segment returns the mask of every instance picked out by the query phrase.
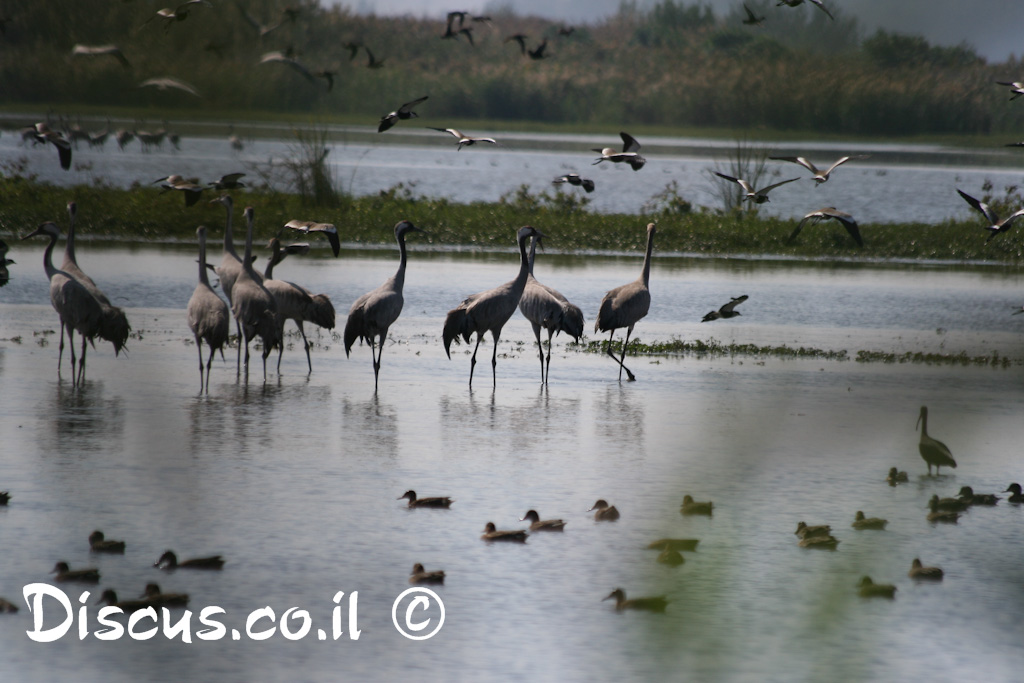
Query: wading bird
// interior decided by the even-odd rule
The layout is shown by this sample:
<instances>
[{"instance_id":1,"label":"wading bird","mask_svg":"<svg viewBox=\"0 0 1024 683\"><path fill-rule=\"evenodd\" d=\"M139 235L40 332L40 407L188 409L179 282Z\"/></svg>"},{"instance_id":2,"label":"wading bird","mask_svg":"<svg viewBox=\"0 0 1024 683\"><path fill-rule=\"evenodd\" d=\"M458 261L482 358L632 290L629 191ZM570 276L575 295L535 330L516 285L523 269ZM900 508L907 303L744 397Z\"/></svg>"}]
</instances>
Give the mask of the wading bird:
<instances>
[{"instance_id":1,"label":"wading bird","mask_svg":"<svg viewBox=\"0 0 1024 683\"><path fill-rule=\"evenodd\" d=\"M631 599L627 600L625 591L621 588L617 588L601 601L615 599L615 607L617 611L622 611L628 609L649 611L661 613L665 612L668 602L667 598L663 596L647 597Z\"/></svg>"},{"instance_id":2,"label":"wading bird","mask_svg":"<svg viewBox=\"0 0 1024 683\"><path fill-rule=\"evenodd\" d=\"M403 291L407 261L406 234L412 231L424 232L409 221L404 220L395 225L394 232L400 253L400 262L396 273L377 288L359 297L350 308L344 332L344 346L347 358L349 356L352 346L358 338L370 345L375 379L375 392L377 391L379 372L381 365L381 356L390 326L396 321L401 313L404 303ZM376 341L379 337L379 347Z\"/></svg>"},{"instance_id":3,"label":"wading bird","mask_svg":"<svg viewBox=\"0 0 1024 683\"><path fill-rule=\"evenodd\" d=\"M496 356L501 330L516 310L525 288L529 274L529 264L526 249L526 241L531 237L543 237L542 233L531 226L524 226L516 233L521 260L519 273L515 279L492 289L469 296L457 307L448 312L443 330L443 343L449 360L451 343L461 337L468 343L473 333L478 334L472 357L469 384L471 389L478 347L486 333L490 332L493 338L492 369L493 385L496 389Z\"/></svg>"},{"instance_id":4,"label":"wading bird","mask_svg":"<svg viewBox=\"0 0 1024 683\"><path fill-rule=\"evenodd\" d=\"M9 265L14 265L16 261L6 258L9 248L6 242L0 239L0 287L2 287L9 282L9 271L7 267Z\"/></svg>"},{"instance_id":5,"label":"wading bird","mask_svg":"<svg viewBox=\"0 0 1024 683\"><path fill-rule=\"evenodd\" d=\"M769 157L769 159L795 163L802 166L810 171L817 186L825 182L829 179L831 173L839 166L851 160L856 160L867 159L871 155L849 155L841 158L835 162L824 171L820 170L803 156Z\"/></svg>"},{"instance_id":6,"label":"wading bird","mask_svg":"<svg viewBox=\"0 0 1024 683\"><path fill-rule=\"evenodd\" d=\"M552 55L545 55L544 53L547 46L547 39L545 38L534 50L527 50L527 54L531 60L541 60Z\"/></svg>"},{"instance_id":7,"label":"wading bird","mask_svg":"<svg viewBox=\"0 0 1024 683\"><path fill-rule=\"evenodd\" d=\"M49 221L40 225L36 230L21 239L26 239L38 235L47 235L50 240L43 257L44 270L50 282L50 294L51 304L59 316L62 328L58 362L58 376L60 371L64 346L64 330L67 330L71 355L73 386L79 383L79 377L84 378L84 371L87 342L98 335L103 313L100 304L84 285L69 274L54 267L52 263L52 253L61 232L55 223ZM82 356L80 365L76 368L76 359L74 345L74 334L76 330L82 337Z\"/></svg>"},{"instance_id":8,"label":"wading bird","mask_svg":"<svg viewBox=\"0 0 1024 683\"><path fill-rule=\"evenodd\" d=\"M1016 220L1024 214L1024 208L1020 209L1001 220L988 204L982 202L958 189L956 190L964 200L973 208L983 215L989 224L985 229L991 232L986 242L991 241L997 234L1008 231Z\"/></svg>"},{"instance_id":9,"label":"wading bird","mask_svg":"<svg viewBox=\"0 0 1024 683\"><path fill-rule=\"evenodd\" d=\"M837 210L833 207L826 207L805 215L798 224L787 240L787 243L792 243L801 231L805 223L810 222L816 223L826 220L833 219L841 223L859 247L863 247L863 241L859 231L858 225L851 215Z\"/></svg>"},{"instance_id":10,"label":"wading bird","mask_svg":"<svg viewBox=\"0 0 1024 683\"><path fill-rule=\"evenodd\" d=\"M638 153L641 146L633 137L624 132L620 132L620 136L624 142L622 152L618 152L613 148L593 148L592 151L598 152L601 156L591 165L596 165L604 161L609 161L615 163L625 162L635 171L639 170L646 164L646 159Z\"/></svg>"},{"instance_id":11,"label":"wading bird","mask_svg":"<svg viewBox=\"0 0 1024 683\"><path fill-rule=\"evenodd\" d=\"M328 296L324 294L313 294L308 290L294 283L273 278L273 267L283 261L289 252L281 247L279 239L275 237L269 243L272 255L264 273L263 285L273 296L276 302L279 337L283 341L283 330L285 322L289 319L295 321L303 340L309 372L312 372L310 352L311 345L305 335L303 322L311 322L322 328L330 330L335 327L335 310ZM284 344L282 342L279 346L279 355L277 368L279 373Z\"/></svg>"},{"instance_id":12,"label":"wading bird","mask_svg":"<svg viewBox=\"0 0 1024 683\"><path fill-rule=\"evenodd\" d=\"M306 66L294 58L280 51L275 51L262 54L258 64L278 63L286 65L302 76L311 83L315 81L315 76Z\"/></svg>"},{"instance_id":13,"label":"wading bird","mask_svg":"<svg viewBox=\"0 0 1024 683\"><path fill-rule=\"evenodd\" d=\"M651 300L649 284L651 261L656 224L652 222L647 225L647 246L641 275L637 280L608 291L602 300L595 326L595 332L611 331L606 351L620 366L619 378L620 382L623 369L627 373L628 381L635 381L635 375L623 364L628 347L629 339L636 323L648 314ZM612 350L611 344L615 331L620 328L627 328L622 350L621 358L616 358Z\"/></svg>"},{"instance_id":14,"label":"wading bird","mask_svg":"<svg viewBox=\"0 0 1024 683\"><path fill-rule=\"evenodd\" d=\"M471 146L477 143L484 142L492 144L497 144L494 138L475 137L471 137L464 134L456 129L452 128L442 129L440 128L428 127L434 130L450 134L457 139L457 151L460 151L463 146Z\"/></svg>"},{"instance_id":15,"label":"wading bird","mask_svg":"<svg viewBox=\"0 0 1024 683\"><path fill-rule=\"evenodd\" d=\"M541 366L541 376L542 384L548 384L552 337L563 331L578 342L584 331L585 320L581 309L567 300L560 292L537 281L533 274L535 254L540 237L533 237L528 259L529 271L525 288L519 302L519 310L530 321L536 339ZM540 332L542 327L548 332L548 348L546 360Z\"/></svg>"},{"instance_id":16,"label":"wading bird","mask_svg":"<svg viewBox=\"0 0 1024 683\"><path fill-rule=\"evenodd\" d=\"M232 290L242 268L242 262L234 246L232 226L233 220L233 200L230 195L224 195L210 201L210 204L217 203L224 205L227 211L227 216L223 242L223 254L221 264L214 269L219 279L221 288L228 300L229 306L233 304ZM236 318L236 332L239 342L237 350L236 369L236 374L240 373L241 369L242 333L240 321Z\"/></svg>"},{"instance_id":17,"label":"wading bird","mask_svg":"<svg viewBox=\"0 0 1024 683\"><path fill-rule=\"evenodd\" d=\"M940 466L945 466L956 468L957 464L952 455L949 448L943 443L929 436L927 432L928 411L926 406L922 406L916 426L920 426L919 453L928 465L928 474L931 475L931 468L934 464L936 471L938 476Z\"/></svg>"},{"instance_id":18,"label":"wading bird","mask_svg":"<svg viewBox=\"0 0 1024 683\"><path fill-rule=\"evenodd\" d=\"M155 19L161 19L165 21L164 27L166 31L174 22L178 22L186 20L189 15L192 5L204 5L210 7L214 6L207 0L189 0L178 5L174 8L164 8L159 10L142 24L144 25Z\"/></svg>"},{"instance_id":19,"label":"wading bird","mask_svg":"<svg viewBox=\"0 0 1024 683\"><path fill-rule=\"evenodd\" d=\"M89 46L81 44L76 44L72 50L71 57L78 57L82 56L89 57L107 56L115 58L123 67L127 69L131 66L121 50L118 46L111 44L107 45Z\"/></svg>"},{"instance_id":20,"label":"wading bird","mask_svg":"<svg viewBox=\"0 0 1024 683\"><path fill-rule=\"evenodd\" d=\"M407 120L411 118L418 118L418 114L412 109L417 105L427 100L429 96L424 96L415 100L403 104L397 109L381 117L378 128L379 133L383 132L391 128L400 120Z\"/></svg>"},{"instance_id":21,"label":"wading bird","mask_svg":"<svg viewBox=\"0 0 1024 683\"><path fill-rule=\"evenodd\" d=\"M244 366L248 377L249 355L249 342L256 336L260 336L263 346L262 354L264 381L266 380L266 360L273 346L282 343L279 332L276 301L269 291L263 286L262 279L252 268L252 243L254 223L254 211L252 207L246 207L244 213L247 223L246 243L240 271L231 289L232 314L240 324L243 338L239 343L245 345L245 357Z\"/></svg>"},{"instance_id":22,"label":"wading bird","mask_svg":"<svg viewBox=\"0 0 1024 683\"><path fill-rule=\"evenodd\" d=\"M777 6L781 6L785 5L791 7L796 7L803 4L804 0L781 0L777 4ZM811 3L826 13L830 19L834 20L833 16L823 4L822 0L807 0Z\"/></svg>"},{"instance_id":23,"label":"wading bird","mask_svg":"<svg viewBox=\"0 0 1024 683\"><path fill-rule=\"evenodd\" d=\"M198 283L187 305L187 322L194 335L199 356L200 390L208 390L210 371L214 354L220 349L223 361L224 356L223 349L229 338L231 314L227 304L218 296L209 283L206 261L206 227L200 226L197 230L199 246L199 270ZM202 348L204 340L210 348L206 366L205 386L204 382Z\"/></svg>"},{"instance_id":24,"label":"wading bird","mask_svg":"<svg viewBox=\"0 0 1024 683\"><path fill-rule=\"evenodd\" d=\"M503 43L507 43L513 41L517 42L519 45L521 50L521 54L525 57L527 49L525 40L526 41L527 36L524 34L514 34L509 36L504 39Z\"/></svg>"},{"instance_id":25,"label":"wading bird","mask_svg":"<svg viewBox=\"0 0 1024 683\"><path fill-rule=\"evenodd\" d=\"M553 180L552 184L560 184L567 183L574 186L581 186L588 193L594 192L595 187L594 180L583 178L578 174L574 173L570 173Z\"/></svg>"},{"instance_id":26,"label":"wading bird","mask_svg":"<svg viewBox=\"0 0 1024 683\"><path fill-rule=\"evenodd\" d=\"M384 58L377 60L369 48L369 47L364 46L364 49L367 54L368 60L366 66L371 69L378 69L383 67L385 62L386 58Z\"/></svg>"},{"instance_id":27,"label":"wading bird","mask_svg":"<svg viewBox=\"0 0 1024 683\"><path fill-rule=\"evenodd\" d=\"M732 298L730 302L722 306L716 311L710 311L702 318L701 322L707 322L723 318L726 319L741 315L740 311L735 311L734 308L748 299L748 295L741 295L740 297Z\"/></svg>"},{"instance_id":28,"label":"wading bird","mask_svg":"<svg viewBox=\"0 0 1024 683\"><path fill-rule=\"evenodd\" d=\"M240 182L240 178L245 176L245 173L231 173L220 176L221 178L209 184L209 187L216 190L224 190L237 189L245 186L245 184Z\"/></svg>"},{"instance_id":29,"label":"wading bird","mask_svg":"<svg viewBox=\"0 0 1024 683\"><path fill-rule=\"evenodd\" d=\"M770 201L768 195L771 190L785 184L799 180L799 178L788 179L757 190L746 180L732 177L715 171L715 175L728 181L736 183L742 188L745 193L744 200L760 204Z\"/></svg>"}]
</instances>

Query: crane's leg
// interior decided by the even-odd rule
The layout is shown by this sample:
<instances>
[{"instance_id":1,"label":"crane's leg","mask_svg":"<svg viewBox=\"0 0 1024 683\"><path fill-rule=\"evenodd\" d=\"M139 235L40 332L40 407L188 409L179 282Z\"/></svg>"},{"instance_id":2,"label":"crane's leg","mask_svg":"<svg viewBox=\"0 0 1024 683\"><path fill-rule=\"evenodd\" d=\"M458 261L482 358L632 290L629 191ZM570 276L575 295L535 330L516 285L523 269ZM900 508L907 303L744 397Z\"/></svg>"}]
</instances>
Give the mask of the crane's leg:
<instances>
[{"instance_id":1,"label":"crane's leg","mask_svg":"<svg viewBox=\"0 0 1024 683\"><path fill-rule=\"evenodd\" d=\"M211 370L212 363L214 356L215 352L211 344L206 367L206 371L205 390L208 395L209 382Z\"/></svg>"},{"instance_id":2,"label":"crane's leg","mask_svg":"<svg viewBox=\"0 0 1024 683\"><path fill-rule=\"evenodd\" d=\"M244 338L242 332L240 321L236 317L236 331L238 343L236 369L236 377L241 373L241 357L243 341ZM246 351L248 355L247 341L246 343ZM248 356L246 359L246 365L248 362Z\"/></svg>"},{"instance_id":3,"label":"crane's leg","mask_svg":"<svg viewBox=\"0 0 1024 683\"><path fill-rule=\"evenodd\" d=\"M204 384L203 377L203 369L202 346L202 341L199 335L196 333L195 338L199 359L200 383L200 392L202 393ZM213 352L212 345L211 348L210 356L212 359Z\"/></svg>"},{"instance_id":4,"label":"crane's leg","mask_svg":"<svg viewBox=\"0 0 1024 683\"><path fill-rule=\"evenodd\" d=\"M479 345L481 343L484 332L480 331L477 335L477 341L473 354L471 358L471 370L470 374L469 383L470 389L472 386L472 381L475 367L476 363L476 356Z\"/></svg>"},{"instance_id":5,"label":"crane's leg","mask_svg":"<svg viewBox=\"0 0 1024 683\"><path fill-rule=\"evenodd\" d=\"M545 375L544 353L541 341L540 330L540 325L531 321L537 344L541 367L541 377L542 385L546 382Z\"/></svg>"},{"instance_id":6,"label":"crane's leg","mask_svg":"<svg viewBox=\"0 0 1024 683\"><path fill-rule=\"evenodd\" d=\"M546 360L545 371L545 375L544 382L546 385L549 381L549 373L551 353L553 331L549 329L548 332L548 348Z\"/></svg>"},{"instance_id":7,"label":"crane's leg","mask_svg":"<svg viewBox=\"0 0 1024 683\"><path fill-rule=\"evenodd\" d=\"M280 376L280 365L283 354L284 336L283 330L284 326L284 322L283 320L279 330L279 335L280 343L278 347L279 353L278 361L277 366L277 372Z\"/></svg>"},{"instance_id":8,"label":"crane's leg","mask_svg":"<svg viewBox=\"0 0 1024 683\"><path fill-rule=\"evenodd\" d=\"M310 354L310 345L304 332L302 321L296 321L299 330L303 339L305 351L307 357L307 361L309 374L311 374L312 370ZM282 341L283 339L283 333L282 335ZM283 340L282 345L283 347Z\"/></svg>"},{"instance_id":9,"label":"crane's leg","mask_svg":"<svg viewBox=\"0 0 1024 683\"><path fill-rule=\"evenodd\" d=\"M82 339L81 348L81 357L79 361L79 377L78 381L80 386L84 381L84 377L86 361L87 343L87 337L83 334L81 334Z\"/></svg>"},{"instance_id":10,"label":"crane's leg","mask_svg":"<svg viewBox=\"0 0 1024 683\"><path fill-rule=\"evenodd\" d=\"M635 377L631 371L624 365L624 359L628 348L629 338L633 328L631 325L627 330L627 331L622 351L621 357L619 361L620 367L620 381L621 379L621 370L623 370L627 373L628 381L635 381Z\"/></svg>"},{"instance_id":11,"label":"crane's leg","mask_svg":"<svg viewBox=\"0 0 1024 683\"><path fill-rule=\"evenodd\" d=\"M384 331L380 337L380 344L373 361L375 376L375 394L377 393L379 372L381 365L381 358L384 344L386 339L387 331ZM371 351L373 355L373 345L371 339Z\"/></svg>"},{"instance_id":12,"label":"crane's leg","mask_svg":"<svg viewBox=\"0 0 1024 683\"><path fill-rule=\"evenodd\" d=\"M239 337L239 347L240 351L243 344L245 348L245 355L243 367L246 381L248 381L250 355L249 348L250 336L249 338L243 329L243 336Z\"/></svg>"},{"instance_id":13,"label":"crane's leg","mask_svg":"<svg viewBox=\"0 0 1024 683\"><path fill-rule=\"evenodd\" d=\"M62 357L64 349L65 325L63 319L61 319L61 332L59 349L58 372L58 376L60 377L61 366L62 362Z\"/></svg>"},{"instance_id":14,"label":"crane's leg","mask_svg":"<svg viewBox=\"0 0 1024 683\"><path fill-rule=\"evenodd\" d=\"M492 363L492 374L493 388L496 389L496 357L500 334L500 329L496 329L492 331L493 340Z\"/></svg>"},{"instance_id":15,"label":"crane's leg","mask_svg":"<svg viewBox=\"0 0 1024 683\"><path fill-rule=\"evenodd\" d=\"M74 331L71 326L67 326L70 354L71 354L72 374L73 386L77 386L78 380L75 350L73 337ZM62 343L63 341L63 334L62 336Z\"/></svg>"}]
</instances>

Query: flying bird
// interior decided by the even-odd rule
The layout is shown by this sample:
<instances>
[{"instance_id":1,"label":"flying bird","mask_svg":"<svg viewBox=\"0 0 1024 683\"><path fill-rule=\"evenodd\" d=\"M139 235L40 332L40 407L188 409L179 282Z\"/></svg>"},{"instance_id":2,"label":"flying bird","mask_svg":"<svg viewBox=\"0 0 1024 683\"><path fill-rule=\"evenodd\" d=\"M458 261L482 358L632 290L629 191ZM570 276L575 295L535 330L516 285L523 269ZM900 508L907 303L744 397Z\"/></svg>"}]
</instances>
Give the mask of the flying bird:
<instances>
[{"instance_id":1,"label":"flying bird","mask_svg":"<svg viewBox=\"0 0 1024 683\"><path fill-rule=\"evenodd\" d=\"M337 257L340 252L340 240L337 229L333 224L294 219L286 223L284 227L301 232L305 234L322 234L329 242L334 256Z\"/></svg>"},{"instance_id":2,"label":"flying bird","mask_svg":"<svg viewBox=\"0 0 1024 683\"><path fill-rule=\"evenodd\" d=\"M748 295L743 295L739 297L732 298L730 302L722 306L716 311L709 311L700 322L706 322L724 318L726 319L741 315L740 311L734 311L735 307L748 299Z\"/></svg>"},{"instance_id":3,"label":"flying bird","mask_svg":"<svg viewBox=\"0 0 1024 683\"><path fill-rule=\"evenodd\" d=\"M769 201L768 193L772 190L782 185L798 180L799 178L788 179L761 189L757 190L746 180L732 177L715 171L715 175L728 181L736 183L742 188L745 193L744 200L751 201L757 204L761 204Z\"/></svg>"},{"instance_id":4,"label":"flying bird","mask_svg":"<svg viewBox=\"0 0 1024 683\"><path fill-rule=\"evenodd\" d=\"M265 36L279 28L286 22L284 17L275 24L263 24L250 14L241 3L236 1L235 4L241 13L244 20L253 28L257 31L260 37Z\"/></svg>"},{"instance_id":5,"label":"flying bird","mask_svg":"<svg viewBox=\"0 0 1024 683\"><path fill-rule=\"evenodd\" d=\"M538 47L533 50L528 50L527 54L531 59L536 60L544 59L546 57L550 57L550 55L545 55L544 53L547 46L547 40L546 37Z\"/></svg>"},{"instance_id":6,"label":"flying bird","mask_svg":"<svg viewBox=\"0 0 1024 683\"><path fill-rule=\"evenodd\" d=\"M801 231L805 223L809 221L816 223L825 220L833 219L841 223L857 244L863 248L863 241L859 232L858 225L851 215L837 210L833 207L826 207L805 215L788 238L787 243L792 243Z\"/></svg>"},{"instance_id":7,"label":"flying bird","mask_svg":"<svg viewBox=\"0 0 1024 683\"><path fill-rule=\"evenodd\" d=\"M240 182L240 178L245 176L245 173L231 173L220 176L221 178L209 184L209 186L216 190L222 190L237 189L245 186L245 184Z\"/></svg>"},{"instance_id":8,"label":"flying bird","mask_svg":"<svg viewBox=\"0 0 1024 683\"><path fill-rule=\"evenodd\" d=\"M760 26L764 21L766 17L764 16L759 17L755 15L753 11L744 3L743 6L747 17L741 22L746 25Z\"/></svg>"},{"instance_id":9,"label":"flying bird","mask_svg":"<svg viewBox=\"0 0 1024 683\"><path fill-rule=\"evenodd\" d=\"M611 331L606 351L620 366L619 381L623 370L627 373L628 381L635 381L635 376L623 363L628 348L629 338L637 322L648 314L651 300L649 285L650 268L656 224L652 222L647 225L647 240L646 251L641 274L635 281L608 291L602 300L595 326L595 332ZM611 345L616 329L627 327L621 358L615 358Z\"/></svg>"},{"instance_id":10,"label":"flying bird","mask_svg":"<svg viewBox=\"0 0 1024 683\"><path fill-rule=\"evenodd\" d=\"M983 215L989 223L985 229L991 232L986 242L990 241L998 234L1009 230L1017 219L1024 214L1024 208L1020 209L1001 220L988 204L982 202L958 189L956 190L964 200L972 207Z\"/></svg>"},{"instance_id":11,"label":"flying bird","mask_svg":"<svg viewBox=\"0 0 1024 683\"><path fill-rule=\"evenodd\" d=\"M186 207L190 207L196 204L199 200L203 191L208 188L201 185L194 179L186 179L177 174L155 180L152 184L162 183L162 192L173 191L179 191L184 193Z\"/></svg>"},{"instance_id":12,"label":"flying bird","mask_svg":"<svg viewBox=\"0 0 1024 683\"><path fill-rule=\"evenodd\" d=\"M867 159L871 155L849 155L841 158L835 162L824 171L820 170L805 158L800 156L794 157L790 156L786 157L769 157L769 159L796 163L810 170L814 176L816 186L827 181L834 170L839 166L851 160Z\"/></svg>"},{"instance_id":13,"label":"flying bird","mask_svg":"<svg viewBox=\"0 0 1024 683\"><path fill-rule=\"evenodd\" d=\"M174 22L178 22L186 20L189 15L192 5L204 5L210 7L214 6L207 0L189 0L178 5L174 8L164 8L159 10L142 24L144 25L155 19L162 19L166 21L164 27L166 31Z\"/></svg>"},{"instance_id":14,"label":"flying bird","mask_svg":"<svg viewBox=\"0 0 1024 683\"><path fill-rule=\"evenodd\" d=\"M776 6L781 6L785 5L791 7L796 7L803 4L804 0L780 0ZM807 0L823 11L834 21L834 17L823 4L822 0Z\"/></svg>"},{"instance_id":15,"label":"flying bird","mask_svg":"<svg viewBox=\"0 0 1024 683\"><path fill-rule=\"evenodd\" d=\"M57 150L60 164L62 169L69 170L71 165L72 157L72 149L71 144L61 133L50 128L48 124L44 122L35 123L34 131L31 135L36 142L53 144Z\"/></svg>"},{"instance_id":16,"label":"flying bird","mask_svg":"<svg viewBox=\"0 0 1024 683\"><path fill-rule=\"evenodd\" d=\"M369 48L364 46L364 50L366 51L368 57L368 61L366 66L371 69L378 69L383 67L385 62L386 58L383 58L378 61L373 54Z\"/></svg>"},{"instance_id":17,"label":"flying bird","mask_svg":"<svg viewBox=\"0 0 1024 683\"><path fill-rule=\"evenodd\" d=\"M527 37L529 37L524 34L514 34L509 36L504 39L503 43L507 43L511 41L514 41L518 43L520 47L522 56L525 56L527 51L526 42L525 42Z\"/></svg>"},{"instance_id":18,"label":"flying bird","mask_svg":"<svg viewBox=\"0 0 1024 683\"><path fill-rule=\"evenodd\" d=\"M1011 93L1010 102L1021 96L1024 95L1024 82L1010 82L996 81L997 84L1009 87Z\"/></svg>"},{"instance_id":19,"label":"flying bird","mask_svg":"<svg viewBox=\"0 0 1024 683\"><path fill-rule=\"evenodd\" d=\"M621 152L617 152L614 148L594 148L591 150L597 152L602 155L591 165L595 165L605 161L616 163L626 162L635 171L639 170L646 164L646 159L639 154L641 146L633 137L624 132L619 132L624 144Z\"/></svg>"},{"instance_id":20,"label":"flying bird","mask_svg":"<svg viewBox=\"0 0 1024 683\"><path fill-rule=\"evenodd\" d=\"M593 180L582 178L579 174L571 173L552 180L553 184L560 184L567 183L574 186L582 187L588 193L594 192L595 184Z\"/></svg>"},{"instance_id":21,"label":"flying bird","mask_svg":"<svg viewBox=\"0 0 1024 683\"><path fill-rule=\"evenodd\" d=\"M450 134L455 137L458 141L457 151L460 151L463 146L471 146L477 143L484 142L492 144L497 144L494 138L475 137L471 137L464 134L456 129L452 128L442 129L440 128L428 127L434 130Z\"/></svg>"},{"instance_id":22,"label":"flying bird","mask_svg":"<svg viewBox=\"0 0 1024 683\"><path fill-rule=\"evenodd\" d=\"M138 84L137 88L144 88L151 87L161 91L174 90L179 90L197 97L201 97L194 87L182 81L168 77L157 77L148 79Z\"/></svg>"},{"instance_id":23,"label":"flying bird","mask_svg":"<svg viewBox=\"0 0 1024 683\"><path fill-rule=\"evenodd\" d=\"M415 100L403 104L398 109L387 114L381 117L378 129L379 134L391 128L400 120L407 120L411 118L418 118L418 114L412 109L417 105L427 100L429 96L424 96Z\"/></svg>"},{"instance_id":24,"label":"flying bird","mask_svg":"<svg viewBox=\"0 0 1024 683\"><path fill-rule=\"evenodd\" d=\"M108 45L90 46L80 44L76 44L73 48L72 53L72 57L85 56L89 57L106 56L114 57L126 69L131 67L120 48L112 44Z\"/></svg>"},{"instance_id":25,"label":"flying bird","mask_svg":"<svg viewBox=\"0 0 1024 683\"><path fill-rule=\"evenodd\" d=\"M277 63L285 64L304 77L308 82L315 82L315 77L307 67L297 60L280 51L266 52L259 59L259 64Z\"/></svg>"}]
</instances>

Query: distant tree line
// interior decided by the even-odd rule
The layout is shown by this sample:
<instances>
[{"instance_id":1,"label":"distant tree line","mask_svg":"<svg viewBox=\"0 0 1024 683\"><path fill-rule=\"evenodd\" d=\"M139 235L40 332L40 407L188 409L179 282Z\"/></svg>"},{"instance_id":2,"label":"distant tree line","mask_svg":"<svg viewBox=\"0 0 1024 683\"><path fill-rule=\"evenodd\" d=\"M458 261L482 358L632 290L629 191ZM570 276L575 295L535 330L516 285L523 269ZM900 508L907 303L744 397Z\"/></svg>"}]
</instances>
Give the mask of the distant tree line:
<instances>
[{"instance_id":1,"label":"distant tree line","mask_svg":"<svg viewBox=\"0 0 1024 683\"><path fill-rule=\"evenodd\" d=\"M766 18L761 26L743 25L746 14L740 1L726 16L718 16L707 6L664 0L645 10L625 1L616 15L598 23L568 28L540 18L518 16L506 10L476 21L471 14L452 20L450 38L445 15L432 19L366 16L313 0L212 0L212 5L190 4L183 19L158 17L152 2L79 1L22 3L7 12L6 33L0 37L0 102L73 109L77 105L119 105L171 112L176 108L358 115L372 120L417 96L431 95L419 113L436 121L446 118L582 122L620 126L643 124L728 127L877 135L1009 132L1024 130L1024 102L1008 102L1007 92L993 81L1021 79L1017 62L990 66L968 46L938 47L911 33L881 31L861 40L856 21L828 2L835 21L811 4L778 8L773 0L746 0L753 13ZM144 79L165 75L187 82L202 95L136 88ZM74 45L118 45L131 66L105 56L71 56ZM261 56L274 50L297 62L260 62ZM536 60L509 37L520 33L529 52L547 44ZM370 51L381 67L369 69Z\"/></svg>"}]
</instances>

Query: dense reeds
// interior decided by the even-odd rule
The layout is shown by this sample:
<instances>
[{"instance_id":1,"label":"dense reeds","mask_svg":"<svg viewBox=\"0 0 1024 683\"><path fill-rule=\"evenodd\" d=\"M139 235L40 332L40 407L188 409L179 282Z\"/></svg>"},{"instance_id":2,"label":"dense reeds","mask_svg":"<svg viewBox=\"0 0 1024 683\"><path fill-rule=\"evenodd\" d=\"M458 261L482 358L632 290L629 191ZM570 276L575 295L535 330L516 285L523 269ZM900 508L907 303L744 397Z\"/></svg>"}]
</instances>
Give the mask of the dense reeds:
<instances>
[{"instance_id":1,"label":"dense reeds","mask_svg":"<svg viewBox=\"0 0 1024 683\"><path fill-rule=\"evenodd\" d=\"M562 37L550 21L491 12L492 22L473 24L474 47L464 38L443 41L444 18L360 16L313 0L291 4L299 9L296 19L262 37L244 20L239 3L193 6L187 19L167 26L153 17L152 4L80 0L73 3L26 3L8 23L0 72L5 102L51 106L73 113L76 106L122 106L152 110L154 118L180 107L241 111L298 112L375 118L414 96L431 95L426 112L433 120L475 118L626 125L694 126L807 131L833 135L876 135L973 134L1024 129L1024 107L1011 104L993 81L1018 79L1017 64L987 65L969 48L936 48L919 38L880 32L861 42L855 22L844 18L838 7L835 23L814 7L778 8L768 0L747 2L759 14L770 14L770 21L758 29L743 26L736 11L718 18L708 9L665 0L645 12L626 2L617 15ZM335 86L329 91L323 78L306 79L283 63L258 64L261 53L289 49L312 72L331 71ZM147 77L167 75L190 82L203 96L201 101L179 92L157 92L133 87ZM132 65L128 70L109 57L70 57L73 44L118 43ZM240 5L253 17L269 25L283 19L278 2L251 0ZM524 32L531 48L548 39L547 59L530 60L505 36ZM368 46L385 67L369 70L364 48L351 58L347 43Z\"/></svg>"}]
</instances>

